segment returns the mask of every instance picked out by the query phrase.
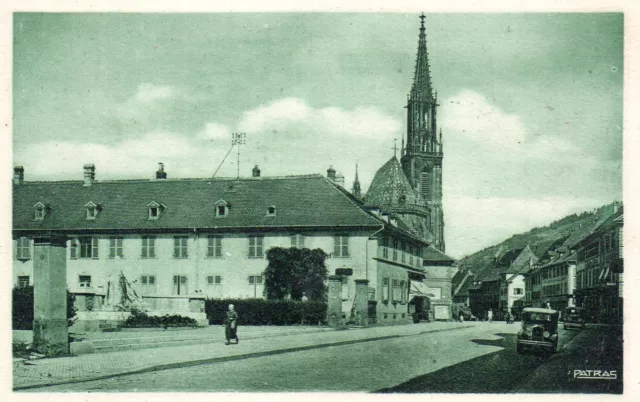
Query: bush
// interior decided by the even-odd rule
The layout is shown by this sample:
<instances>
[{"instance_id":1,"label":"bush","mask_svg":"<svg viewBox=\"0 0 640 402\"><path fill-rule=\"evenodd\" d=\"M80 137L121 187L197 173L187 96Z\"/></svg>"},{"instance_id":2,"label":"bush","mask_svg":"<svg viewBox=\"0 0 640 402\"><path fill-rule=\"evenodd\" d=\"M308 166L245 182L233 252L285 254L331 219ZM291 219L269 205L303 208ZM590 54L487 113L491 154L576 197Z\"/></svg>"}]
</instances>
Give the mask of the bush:
<instances>
[{"instance_id":1,"label":"bush","mask_svg":"<svg viewBox=\"0 0 640 402\"><path fill-rule=\"evenodd\" d=\"M134 328L157 328L164 327L162 328L175 327L197 327L197 322L195 319L178 315L150 316L146 314L146 313L136 309L131 309L131 315L124 323L123 327Z\"/></svg>"},{"instance_id":2,"label":"bush","mask_svg":"<svg viewBox=\"0 0 640 402\"><path fill-rule=\"evenodd\" d=\"M12 294L12 328L15 330L33 330L34 310L34 286L27 286L25 287L14 287ZM76 318L75 295L74 295L67 290L67 314L68 326L72 326Z\"/></svg>"},{"instance_id":3,"label":"bush","mask_svg":"<svg viewBox=\"0 0 640 402\"><path fill-rule=\"evenodd\" d=\"M326 320L327 303L316 301L273 300L255 299L207 299L205 302L205 311L210 324L223 324L229 304L233 304L239 317L238 322L239 325L289 325L306 323L314 325L319 324L324 324Z\"/></svg>"}]
</instances>

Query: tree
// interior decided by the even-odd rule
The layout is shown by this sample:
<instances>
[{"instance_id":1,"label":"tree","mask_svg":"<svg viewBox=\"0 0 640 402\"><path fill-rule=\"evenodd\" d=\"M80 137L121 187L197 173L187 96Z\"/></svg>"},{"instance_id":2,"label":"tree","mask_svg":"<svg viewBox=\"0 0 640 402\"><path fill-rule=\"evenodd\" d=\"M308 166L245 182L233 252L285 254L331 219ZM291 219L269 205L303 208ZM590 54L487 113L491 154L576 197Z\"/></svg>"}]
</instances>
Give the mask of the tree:
<instances>
[{"instance_id":1,"label":"tree","mask_svg":"<svg viewBox=\"0 0 640 402\"><path fill-rule=\"evenodd\" d=\"M267 299L283 299L288 296L295 300L300 300L304 292L310 300L326 301L326 288L325 284L328 274L325 262L327 255L322 249L306 249L274 247L267 251L268 266L263 274L265 278L265 292Z\"/></svg>"},{"instance_id":2,"label":"tree","mask_svg":"<svg viewBox=\"0 0 640 402\"><path fill-rule=\"evenodd\" d=\"M30 330L33 328L34 313L34 286L16 287L13 288L12 297L12 319L13 329ZM67 290L67 317L68 327L72 326L77 317L76 316L77 309L75 306L75 295Z\"/></svg>"}]
</instances>

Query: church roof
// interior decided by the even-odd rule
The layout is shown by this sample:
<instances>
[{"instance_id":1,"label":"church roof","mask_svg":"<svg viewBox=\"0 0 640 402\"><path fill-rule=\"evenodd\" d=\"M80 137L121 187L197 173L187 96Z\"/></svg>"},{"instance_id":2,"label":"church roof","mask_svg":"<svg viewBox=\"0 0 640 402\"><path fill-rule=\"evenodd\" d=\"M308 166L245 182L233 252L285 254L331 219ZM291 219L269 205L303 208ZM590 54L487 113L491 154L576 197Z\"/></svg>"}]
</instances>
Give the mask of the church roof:
<instances>
[{"instance_id":1,"label":"church roof","mask_svg":"<svg viewBox=\"0 0 640 402\"><path fill-rule=\"evenodd\" d=\"M424 201L421 195L412 188L397 158L394 155L390 160L385 163L375 174L365 198L365 203L369 205L375 205L383 208L387 206L403 204L424 205Z\"/></svg>"}]
</instances>

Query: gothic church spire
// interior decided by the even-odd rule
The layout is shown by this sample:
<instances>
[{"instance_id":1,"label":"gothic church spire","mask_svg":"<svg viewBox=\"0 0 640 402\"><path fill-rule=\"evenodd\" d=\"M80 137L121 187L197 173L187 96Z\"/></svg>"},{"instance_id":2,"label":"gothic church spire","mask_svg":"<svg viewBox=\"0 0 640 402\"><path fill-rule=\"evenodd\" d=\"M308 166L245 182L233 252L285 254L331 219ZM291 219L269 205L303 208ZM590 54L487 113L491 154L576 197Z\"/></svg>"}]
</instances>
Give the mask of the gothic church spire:
<instances>
[{"instance_id":1,"label":"gothic church spire","mask_svg":"<svg viewBox=\"0 0 640 402\"><path fill-rule=\"evenodd\" d=\"M414 79L409 96L410 100L419 101L430 101L432 98L432 93L430 67L428 57L425 28L424 23L425 16L422 13L420 17L421 21L417 57L416 62Z\"/></svg>"}]
</instances>

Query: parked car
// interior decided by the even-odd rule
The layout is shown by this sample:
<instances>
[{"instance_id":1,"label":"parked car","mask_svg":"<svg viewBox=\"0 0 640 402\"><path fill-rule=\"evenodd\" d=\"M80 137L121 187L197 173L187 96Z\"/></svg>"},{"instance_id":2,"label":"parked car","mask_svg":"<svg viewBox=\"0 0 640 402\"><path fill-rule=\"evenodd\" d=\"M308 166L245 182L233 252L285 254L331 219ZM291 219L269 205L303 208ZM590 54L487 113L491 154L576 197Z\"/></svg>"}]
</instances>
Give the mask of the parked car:
<instances>
[{"instance_id":1,"label":"parked car","mask_svg":"<svg viewBox=\"0 0 640 402\"><path fill-rule=\"evenodd\" d=\"M584 329L585 327L586 315L584 309L577 307L567 307L564 311L564 317L563 328L565 329L572 328L576 328Z\"/></svg>"},{"instance_id":2,"label":"parked car","mask_svg":"<svg viewBox=\"0 0 640 402\"><path fill-rule=\"evenodd\" d=\"M547 352L556 353L558 346L558 326L559 312L555 310L542 308L525 308L522 313L522 328L517 334L516 353L523 353L525 349L541 350Z\"/></svg>"}]
</instances>

